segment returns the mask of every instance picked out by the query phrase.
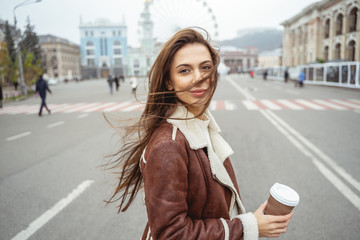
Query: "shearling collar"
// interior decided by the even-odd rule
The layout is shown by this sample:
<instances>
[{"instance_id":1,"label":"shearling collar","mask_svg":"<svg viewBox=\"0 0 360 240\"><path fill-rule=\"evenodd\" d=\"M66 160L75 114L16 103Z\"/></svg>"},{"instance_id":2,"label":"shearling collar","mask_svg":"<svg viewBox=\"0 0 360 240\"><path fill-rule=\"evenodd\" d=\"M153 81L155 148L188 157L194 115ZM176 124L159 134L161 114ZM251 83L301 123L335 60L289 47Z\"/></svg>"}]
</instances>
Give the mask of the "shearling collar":
<instances>
[{"instance_id":1,"label":"shearling collar","mask_svg":"<svg viewBox=\"0 0 360 240\"><path fill-rule=\"evenodd\" d=\"M191 149L196 150L207 147L207 140L201 129L204 123L205 122L195 117L192 113L187 110L185 106L179 105L174 113L170 117L167 121L178 128L184 135L189 143ZM210 120L209 125L209 134L213 145L214 151L222 163L226 160L226 158L233 154L233 151L228 143L222 138L220 134L221 130L210 112L208 108L205 112L205 116ZM178 120L180 119L187 119L185 120Z\"/></svg>"},{"instance_id":2,"label":"shearling collar","mask_svg":"<svg viewBox=\"0 0 360 240\"><path fill-rule=\"evenodd\" d=\"M206 137L201 129L204 124L202 120L195 118L193 114L187 110L185 106L179 105L176 110L167 121L174 126L175 132L177 127L182 132L189 144L191 149L196 150L207 147L208 153L208 157L213 178L220 182L231 190L232 194L232 197L229 216L232 216L232 212L235 208L235 201L237 204L237 211L244 214L245 210L240 199L240 197L228 173L223 164L223 163L229 156L233 154L233 151L229 144L224 140L220 134L221 131L215 120L209 110L209 109L206 110L205 115L210 121L208 126L209 130L209 134L213 148L209 147Z\"/></svg>"}]
</instances>

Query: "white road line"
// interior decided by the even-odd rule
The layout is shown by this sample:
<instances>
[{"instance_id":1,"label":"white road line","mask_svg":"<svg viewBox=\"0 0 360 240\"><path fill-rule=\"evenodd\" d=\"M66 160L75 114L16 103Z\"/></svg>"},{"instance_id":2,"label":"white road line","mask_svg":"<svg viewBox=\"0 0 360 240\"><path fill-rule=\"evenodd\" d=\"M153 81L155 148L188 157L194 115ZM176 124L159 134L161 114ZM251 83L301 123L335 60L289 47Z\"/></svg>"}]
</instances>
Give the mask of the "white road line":
<instances>
[{"instance_id":1,"label":"white road line","mask_svg":"<svg viewBox=\"0 0 360 240\"><path fill-rule=\"evenodd\" d=\"M354 99L350 99L350 101L355 102L359 104L360 104L360 100Z\"/></svg>"},{"instance_id":2,"label":"white road line","mask_svg":"<svg viewBox=\"0 0 360 240\"><path fill-rule=\"evenodd\" d=\"M83 182L80 185L64 198L59 201L50 209L45 212L39 217L31 223L30 224L26 229L20 232L10 240L25 240L32 236L34 233L42 227L55 216L61 211L82 193L95 181L92 180L87 180Z\"/></svg>"},{"instance_id":3,"label":"white road line","mask_svg":"<svg viewBox=\"0 0 360 240\"><path fill-rule=\"evenodd\" d=\"M276 118L274 118L275 114L269 110L260 110L264 117L268 119L288 140L294 144L294 146L306 156L308 156L319 170L337 190L355 206L360 211L360 198L348 187L343 183L341 179L331 172L325 165L321 163L321 161L303 146L295 137L299 137L293 133L296 136L294 137L289 133L289 129L286 129L286 127L280 125ZM337 171L339 173L338 168Z\"/></svg>"},{"instance_id":4,"label":"white road line","mask_svg":"<svg viewBox=\"0 0 360 240\"><path fill-rule=\"evenodd\" d=\"M62 125L63 123L64 125L64 121L58 121L60 122L56 122L52 124L50 124L46 127L48 128L51 128Z\"/></svg>"},{"instance_id":5,"label":"white road line","mask_svg":"<svg viewBox=\"0 0 360 240\"><path fill-rule=\"evenodd\" d=\"M306 156L310 157L314 164L329 182L333 184L336 189L346 198L360 211L360 200L359 196L343 183L342 180L335 175L324 165L318 160L316 156L305 148L307 147L332 168L336 172L342 177L357 190L360 191L360 183L349 174L333 160L324 153L289 125L270 110L260 110L260 113L266 118L291 142ZM239 85L238 88L242 88Z\"/></svg>"},{"instance_id":6,"label":"white road line","mask_svg":"<svg viewBox=\"0 0 360 240\"><path fill-rule=\"evenodd\" d=\"M280 99L276 101L287 107L293 110L303 110L304 108L291 102L291 101L284 99Z\"/></svg>"},{"instance_id":7,"label":"white road line","mask_svg":"<svg viewBox=\"0 0 360 240\"><path fill-rule=\"evenodd\" d=\"M354 109L360 109L360 105L358 105L348 102L340 100L334 99L332 99L332 101L338 103L342 105L348 106Z\"/></svg>"},{"instance_id":8,"label":"white road line","mask_svg":"<svg viewBox=\"0 0 360 240\"><path fill-rule=\"evenodd\" d=\"M144 106L144 104L139 103L135 102L134 105L127 107L121 111L128 112L129 112L136 109L142 107L140 106Z\"/></svg>"},{"instance_id":9,"label":"white road line","mask_svg":"<svg viewBox=\"0 0 360 240\"><path fill-rule=\"evenodd\" d=\"M241 92L246 99L246 100L250 100L254 101L255 99L251 94L245 91L237 84L229 77L227 77L228 82L229 82L240 92Z\"/></svg>"},{"instance_id":10,"label":"white road line","mask_svg":"<svg viewBox=\"0 0 360 240\"><path fill-rule=\"evenodd\" d=\"M314 102L324 105L333 109L340 110L346 110L349 108L342 107L338 105L333 104L327 101L322 100L318 99L313 100Z\"/></svg>"},{"instance_id":11,"label":"white road line","mask_svg":"<svg viewBox=\"0 0 360 240\"><path fill-rule=\"evenodd\" d=\"M105 112L109 112L114 111L117 109L122 108L125 106L127 106L131 104L133 102L129 101L128 101L121 103L117 104L114 106L105 108L103 111Z\"/></svg>"},{"instance_id":12,"label":"white road line","mask_svg":"<svg viewBox=\"0 0 360 240\"><path fill-rule=\"evenodd\" d=\"M114 102L111 102L107 103L102 103L97 106L84 110L83 112L92 112L97 110L107 108L105 107L111 106L115 104Z\"/></svg>"},{"instance_id":13,"label":"white road line","mask_svg":"<svg viewBox=\"0 0 360 240\"><path fill-rule=\"evenodd\" d=\"M80 115L76 118L80 118L79 119L87 117L89 114L82 114Z\"/></svg>"},{"instance_id":14,"label":"white road line","mask_svg":"<svg viewBox=\"0 0 360 240\"><path fill-rule=\"evenodd\" d=\"M26 131L28 132L21 133L11 137L6 138L6 141L12 141L16 139L24 137L30 135L31 133L30 131Z\"/></svg>"},{"instance_id":15,"label":"white road line","mask_svg":"<svg viewBox=\"0 0 360 240\"><path fill-rule=\"evenodd\" d=\"M360 182L359 182L355 179L341 167L332 159L319 149L313 144L294 129L290 126L284 121L272 112L269 111L270 116L271 115L282 125L290 132L297 137L300 141L301 142L311 150L320 158L326 163L336 172L340 175L347 181L355 188L360 192Z\"/></svg>"},{"instance_id":16,"label":"white road line","mask_svg":"<svg viewBox=\"0 0 360 240\"><path fill-rule=\"evenodd\" d=\"M243 103L248 110L259 110L259 107L251 100L243 100Z\"/></svg>"},{"instance_id":17,"label":"white road line","mask_svg":"<svg viewBox=\"0 0 360 240\"><path fill-rule=\"evenodd\" d=\"M310 108L311 109L322 110L324 110L327 109L319 105L317 105L306 100L300 99L296 99L295 101Z\"/></svg>"},{"instance_id":18,"label":"white road line","mask_svg":"<svg viewBox=\"0 0 360 240\"><path fill-rule=\"evenodd\" d=\"M275 104L269 100L261 100L261 103L267 107L272 110L280 110L283 109L279 106Z\"/></svg>"},{"instance_id":19,"label":"white road line","mask_svg":"<svg viewBox=\"0 0 360 240\"><path fill-rule=\"evenodd\" d=\"M236 109L236 107L234 103L230 101L225 100L225 106L226 110L232 111Z\"/></svg>"}]
</instances>

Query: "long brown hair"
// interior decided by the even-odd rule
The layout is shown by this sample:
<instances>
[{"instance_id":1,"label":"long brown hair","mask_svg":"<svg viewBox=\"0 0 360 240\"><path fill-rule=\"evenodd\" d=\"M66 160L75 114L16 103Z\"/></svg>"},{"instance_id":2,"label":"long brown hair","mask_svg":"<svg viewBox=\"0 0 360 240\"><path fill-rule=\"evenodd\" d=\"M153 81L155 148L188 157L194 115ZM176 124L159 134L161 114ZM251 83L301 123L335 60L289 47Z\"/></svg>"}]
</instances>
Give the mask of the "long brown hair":
<instances>
[{"instance_id":1,"label":"long brown hair","mask_svg":"<svg viewBox=\"0 0 360 240\"><path fill-rule=\"evenodd\" d=\"M120 150L114 154L108 155L111 159L108 164L108 169L115 169L120 168L120 174L118 184L113 194L106 203L112 203L120 200L119 211L126 211L136 196L142 185L142 176L139 164L142 153L147 145L152 134L159 125L168 119L175 110L180 101L176 96L176 92L167 90L167 84L170 80L170 67L175 54L180 49L188 44L200 43L206 46L210 53L213 66L210 72L194 85L198 85L210 78L210 91L208 99L201 113L195 117L202 115L208 106L216 88L218 78L217 69L219 62L218 51L211 46L208 34L205 29L197 28L204 32L204 35L193 28L187 28L181 30L166 42L157 57L149 73L149 86L148 95L145 108L139 120L134 124L124 127L125 133L123 137L123 144ZM192 86L189 87L180 91L188 91Z\"/></svg>"}]
</instances>

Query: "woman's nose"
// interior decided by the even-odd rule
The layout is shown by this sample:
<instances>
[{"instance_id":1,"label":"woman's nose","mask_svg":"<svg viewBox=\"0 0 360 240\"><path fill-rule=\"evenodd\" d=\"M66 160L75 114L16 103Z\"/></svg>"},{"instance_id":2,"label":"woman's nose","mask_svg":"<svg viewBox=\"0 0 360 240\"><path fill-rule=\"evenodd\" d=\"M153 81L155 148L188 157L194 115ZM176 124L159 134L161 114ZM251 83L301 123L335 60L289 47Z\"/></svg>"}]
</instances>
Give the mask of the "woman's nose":
<instances>
[{"instance_id":1,"label":"woman's nose","mask_svg":"<svg viewBox=\"0 0 360 240\"><path fill-rule=\"evenodd\" d=\"M193 78L193 82L196 83L202 79L202 75L200 70L198 69L196 70L194 70Z\"/></svg>"}]
</instances>

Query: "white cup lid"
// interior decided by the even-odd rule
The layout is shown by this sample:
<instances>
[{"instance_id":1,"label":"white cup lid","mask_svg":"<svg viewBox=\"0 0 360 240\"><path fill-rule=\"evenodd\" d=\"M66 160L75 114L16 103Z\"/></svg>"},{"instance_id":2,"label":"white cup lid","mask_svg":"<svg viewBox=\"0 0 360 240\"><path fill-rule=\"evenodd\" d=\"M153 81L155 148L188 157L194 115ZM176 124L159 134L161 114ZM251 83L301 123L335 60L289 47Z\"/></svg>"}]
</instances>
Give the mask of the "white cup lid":
<instances>
[{"instance_id":1,"label":"white cup lid","mask_svg":"<svg viewBox=\"0 0 360 240\"><path fill-rule=\"evenodd\" d=\"M289 206L297 206L299 202L299 196L297 192L291 188L285 185L277 183L276 183L271 187L270 192L270 193L274 199L283 204Z\"/></svg>"}]
</instances>

